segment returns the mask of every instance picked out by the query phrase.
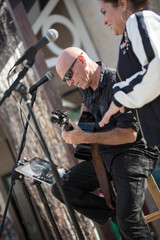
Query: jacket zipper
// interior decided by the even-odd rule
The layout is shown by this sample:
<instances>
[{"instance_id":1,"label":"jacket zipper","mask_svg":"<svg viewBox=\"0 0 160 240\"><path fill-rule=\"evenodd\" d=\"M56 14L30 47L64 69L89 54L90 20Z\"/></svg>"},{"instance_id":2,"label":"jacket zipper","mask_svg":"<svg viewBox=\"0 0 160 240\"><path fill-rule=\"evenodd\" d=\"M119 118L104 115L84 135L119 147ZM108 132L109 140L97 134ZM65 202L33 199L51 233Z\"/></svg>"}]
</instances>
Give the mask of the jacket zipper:
<instances>
[{"instance_id":1,"label":"jacket zipper","mask_svg":"<svg viewBox=\"0 0 160 240\"><path fill-rule=\"evenodd\" d=\"M144 135L141 124L139 117L138 111L137 108L135 109L136 113L137 120L139 124L140 130L142 136L142 140L144 143L145 148L147 148L147 142L144 136ZM122 80L118 71L117 69L117 74L120 81L122 82Z\"/></svg>"}]
</instances>

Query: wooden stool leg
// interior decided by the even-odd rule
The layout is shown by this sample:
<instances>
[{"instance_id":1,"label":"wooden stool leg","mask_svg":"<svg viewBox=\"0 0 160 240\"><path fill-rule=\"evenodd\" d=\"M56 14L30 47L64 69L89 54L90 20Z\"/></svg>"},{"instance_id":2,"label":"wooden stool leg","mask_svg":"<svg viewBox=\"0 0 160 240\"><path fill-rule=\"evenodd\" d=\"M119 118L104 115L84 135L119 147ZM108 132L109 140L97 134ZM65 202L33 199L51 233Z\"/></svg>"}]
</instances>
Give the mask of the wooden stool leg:
<instances>
[{"instance_id":1,"label":"wooden stool leg","mask_svg":"<svg viewBox=\"0 0 160 240\"><path fill-rule=\"evenodd\" d=\"M147 215L145 216L147 223L148 223L157 219L160 218L160 190L157 185L152 175L151 174L148 178L147 183L148 181L148 188L157 206L158 210L158 211L155 212Z\"/></svg>"}]
</instances>

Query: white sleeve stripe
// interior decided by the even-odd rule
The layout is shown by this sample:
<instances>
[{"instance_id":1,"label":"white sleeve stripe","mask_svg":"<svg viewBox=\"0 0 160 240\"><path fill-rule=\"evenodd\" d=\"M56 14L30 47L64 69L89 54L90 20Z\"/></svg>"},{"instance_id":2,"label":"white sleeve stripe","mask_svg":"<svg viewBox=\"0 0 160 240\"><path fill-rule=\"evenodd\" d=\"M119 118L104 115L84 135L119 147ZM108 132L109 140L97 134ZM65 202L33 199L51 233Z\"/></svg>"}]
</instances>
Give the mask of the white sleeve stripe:
<instances>
[{"instance_id":1,"label":"white sleeve stripe","mask_svg":"<svg viewBox=\"0 0 160 240\"><path fill-rule=\"evenodd\" d=\"M160 34L160 17L156 14L151 11L144 11L132 16L128 19L126 28L127 30L128 36L130 40L132 45L133 51L138 59L142 67L142 71L138 72L131 76L127 79L114 85L114 90L115 94L114 96L117 101L123 105L130 108L134 108L141 107L150 102L156 98L160 95Z\"/></svg>"}]
</instances>

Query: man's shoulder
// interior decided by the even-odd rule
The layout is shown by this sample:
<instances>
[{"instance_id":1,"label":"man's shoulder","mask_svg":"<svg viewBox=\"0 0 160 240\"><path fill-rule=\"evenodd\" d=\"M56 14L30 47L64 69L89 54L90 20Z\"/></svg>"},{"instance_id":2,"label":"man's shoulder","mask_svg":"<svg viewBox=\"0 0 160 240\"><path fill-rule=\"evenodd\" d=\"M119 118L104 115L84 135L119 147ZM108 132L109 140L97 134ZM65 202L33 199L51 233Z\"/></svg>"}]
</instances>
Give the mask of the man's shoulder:
<instances>
[{"instance_id":1,"label":"man's shoulder","mask_svg":"<svg viewBox=\"0 0 160 240\"><path fill-rule=\"evenodd\" d=\"M101 73L100 80L100 85L102 84L103 86L107 85L111 85L111 86L116 83L116 69L113 68L105 65L102 63Z\"/></svg>"},{"instance_id":2,"label":"man's shoulder","mask_svg":"<svg viewBox=\"0 0 160 240\"><path fill-rule=\"evenodd\" d=\"M109 73L114 73L115 74L116 73L116 69L112 67L108 66L101 61L97 61L96 63L100 66L101 66L101 71L104 72L105 71Z\"/></svg>"}]
</instances>

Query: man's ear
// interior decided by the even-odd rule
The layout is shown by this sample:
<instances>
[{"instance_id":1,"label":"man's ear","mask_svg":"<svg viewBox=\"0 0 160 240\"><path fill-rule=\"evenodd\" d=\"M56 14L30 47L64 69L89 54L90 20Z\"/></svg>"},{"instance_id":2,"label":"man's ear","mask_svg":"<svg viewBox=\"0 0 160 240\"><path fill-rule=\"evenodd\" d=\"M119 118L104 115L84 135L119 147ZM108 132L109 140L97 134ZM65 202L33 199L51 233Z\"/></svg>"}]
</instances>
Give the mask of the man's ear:
<instances>
[{"instance_id":1,"label":"man's ear","mask_svg":"<svg viewBox=\"0 0 160 240\"><path fill-rule=\"evenodd\" d=\"M84 69L87 65L87 64L86 60L84 56L80 55L79 57L78 55L78 61L79 59L82 63L84 67Z\"/></svg>"}]
</instances>

